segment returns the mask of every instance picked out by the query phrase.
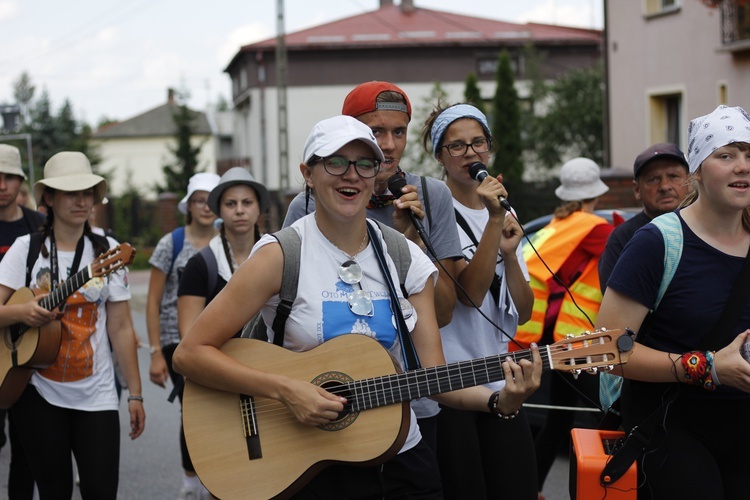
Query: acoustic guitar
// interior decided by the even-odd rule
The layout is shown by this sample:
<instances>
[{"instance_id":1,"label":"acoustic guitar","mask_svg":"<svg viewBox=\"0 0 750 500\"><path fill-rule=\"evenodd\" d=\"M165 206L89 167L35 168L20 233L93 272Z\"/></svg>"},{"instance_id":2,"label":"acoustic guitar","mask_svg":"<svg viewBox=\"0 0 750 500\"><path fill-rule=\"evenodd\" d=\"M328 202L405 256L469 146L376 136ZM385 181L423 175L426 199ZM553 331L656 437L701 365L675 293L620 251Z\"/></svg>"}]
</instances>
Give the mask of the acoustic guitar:
<instances>
[{"instance_id":1,"label":"acoustic guitar","mask_svg":"<svg viewBox=\"0 0 750 500\"><path fill-rule=\"evenodd\" d=\"M187 379L183 399L183 425L189 452L198 476L209 491L218 498L266 499L274 497L286 497L297 491L325 466L334 463L373 465L386 461L399 451L407 436L410 418L408 401L503 379L502 361L509 355L517 361L532 358L529 350L458 362L440 366L400 372L390 355L377 341L365 335L351 334L334 338L307 352L294 352L263 341L248 339L230 339L221 350L246 366L310 382L347 398L347 405L337 420L320 427L302 425L283 404L276 400L215 390ZM566 339L539 349L545 368L573 372L605 370L626 362L634 342L628 334L603 330Z\"/></svg>"},{"instance_id":2,"label":"acoustic guitar","mask_svg":"<svg viewBox=\"0 0 750 500\"><path fill-rule=\"evenodd\" d=\"M61 325L59 321L53 321L40 328L33 328L21 323L0 329L1 340L0 345L0 409L7 409L18 400L35 370L49 367L57 358L61 343ZM58 286L40 300L40 306L51 311L61 306L69 297L93 278L103 277L131 263L135 255L135 249L126 242L106 252ZM23 304L34 299L39 291L24 287L15 291L5 305Z\"/></svg>"}]
</instances>

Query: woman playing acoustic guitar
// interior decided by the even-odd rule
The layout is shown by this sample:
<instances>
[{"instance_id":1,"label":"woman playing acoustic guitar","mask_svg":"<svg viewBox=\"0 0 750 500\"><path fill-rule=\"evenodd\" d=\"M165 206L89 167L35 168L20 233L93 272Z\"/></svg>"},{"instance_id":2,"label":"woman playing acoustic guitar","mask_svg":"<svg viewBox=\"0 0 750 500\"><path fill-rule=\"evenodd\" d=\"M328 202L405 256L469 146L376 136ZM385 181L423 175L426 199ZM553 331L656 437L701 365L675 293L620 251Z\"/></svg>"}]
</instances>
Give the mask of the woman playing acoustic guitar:
<instances>
[{"instance_id":1,"label":"woman playing acoustic guitar","mask_svg":"<svg viewBox=\"0 0 750 500\"><path fill-rule=\"evenodd\" d=\"M367 220L365 211L383 155L369 127L350 117L340 116L318 122L307 139L300 169L307 186L315 192L316 211L291 225L301 239L298 293L289 316L283 344L286 349L301 352L321 349L357 335L339 337L355 331L378 341L402 368L405 364L399 332L410 335L423 368L445 364L434 308L433 295L437 269L415 244L407 243L411 261L404 284L408 301L399 288L395 264L384 248L384 227ZM281 247L272 235L264 235L221 293L204 309L175 352L174 366L192 382L217 389L283 403L276 414L279 425L288 424L289 456L281 458L280 471L292 467L293 456L300 457L301 441L290 438L304 428L334 424L351 400L305 380L242 364L220 349L259 310L268 328L270 341L275 340L271 329L278 304L284 258ZM441 499L441 485L434 452L422 442L415 417L407 407L408 434L398 453L383 464L363 468L339 463L324 469L299 491L299 498L378 498L400 496ZM542 369L542 360L535 345L525 360L497 362L497 370L508 382L500 392L477 386L433 396L437 401L454 407L496 413L499 425L516 414L523 401L538 387ZM208 489L222 498L259 496L261 481L278 482L281 473L252 479L245 491L215 492L209 479L202 477ZM272 425L260 423L258 463L273 459L268 438ZM370 446L369 441L344 442L338 451L347 454ZM346 353L335 354L320 370L334 370ZM321 431L314 439L321 439L320 448L338 432ZM237 459L249 468L253 465L246 452ZM235 339L233 343L268 346L262 342ZM190 448L198 474L204 457L197 457ZM211 460L218 463L223 450L215 449ZM185 421L191 418L186 389ZM395 294L401 307L391 308ZM345 419L339 427L358 424ZM408 202L396 201L400 208L408 208ZM391 283L382 270L386 265ZM513 453L499 448L496 453ZM356 419L365 419L366 410ZM399 308L404 320L398 318Z\"/></svg>"},{"instance_id":2,"label":"woman playing acoustic guitar","mask_svg":"<svg viewBox=\"0 0 750 500\"><path fill-rule=\"evenodd\" d=\"M117 397L110 345L114 351L129 388L130 436L133 440L143 433L145 418L136 350L136 338L131 321L128 304L130 298L126 271L117 271L107 276L90 279L70 293L60 314L41 306L39 298L15 305L6 304L13 293L26 285L26 268L31 238L26 236L17 239L0 264L0 304L0 328L22 323L32 327L49 327L51 322L61 317L61 339L55 360L49 367L34 372L29 383L11 409L10 418L18 433L41 498L70 499L73 493L73 476L71 452L75 457L80 479L80 493L83 498L116 499L118 484L120 435ZM97 255L118 244L115 240L94 235L87 221L94 204L102 200L106 191L106 180L92 172L88 158L79 152L61 152L51 157L44 167L44 178L33 187L36 201L47 208L47 220L43 228L41 250L29 274L31 288L41 284L42 269L49 269L52 296L64 287L57 287L94 261ZM42 328L39 344L44 343L47 332ZM3 348L8 349L8 333ZM12 381L5 379L3 389Z\"/></svg>"}]
</instances>

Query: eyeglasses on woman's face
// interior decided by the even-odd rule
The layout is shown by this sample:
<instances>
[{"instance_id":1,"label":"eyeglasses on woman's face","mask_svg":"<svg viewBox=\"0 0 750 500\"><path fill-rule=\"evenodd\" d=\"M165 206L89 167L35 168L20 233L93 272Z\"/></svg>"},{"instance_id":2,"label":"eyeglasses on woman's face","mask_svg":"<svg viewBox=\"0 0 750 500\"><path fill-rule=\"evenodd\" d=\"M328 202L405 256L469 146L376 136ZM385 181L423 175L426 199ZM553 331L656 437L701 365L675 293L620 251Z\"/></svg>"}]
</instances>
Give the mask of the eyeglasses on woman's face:
<instances>
[{"instance_id":1,"label":"eyeglasses on woman's face","mask_svg":"<svg viewBox=\"0 0 750 500\"><path fill-rule=\"evenodd\" d=\"M363 178L371 178L376 176L380 169L380 160L372 158L363 158L356 160L350 160L341 156L331 156L318 160L322 161L325 171L331 175L338 176L344 176L349 169L350 165L354 165L355 170L358 175Z\"/></svg>"},{"instance_id":2,"label":"eyeglasses on woman's face","mask_svg":"<svg viewBox=\"0 0 750 500\"><path fill-rule=\"evenodd\" d=\"M470 143L455 142L442 146L444 148L448 151L449 155L455 157L459 157L465 155L470 146L474 152L478 154L482 153L486 153L490 150L491 141L485 137L480 139L477 139Z\"/></svg>"}]
</instances>

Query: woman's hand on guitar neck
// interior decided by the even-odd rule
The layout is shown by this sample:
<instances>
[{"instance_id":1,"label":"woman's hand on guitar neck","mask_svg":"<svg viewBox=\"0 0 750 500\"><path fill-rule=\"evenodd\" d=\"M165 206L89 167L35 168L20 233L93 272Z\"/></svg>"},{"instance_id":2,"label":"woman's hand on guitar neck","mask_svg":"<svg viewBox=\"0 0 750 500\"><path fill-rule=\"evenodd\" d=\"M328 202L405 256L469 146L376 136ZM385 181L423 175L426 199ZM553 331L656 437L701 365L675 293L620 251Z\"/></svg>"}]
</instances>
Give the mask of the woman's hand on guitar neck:
<instances>
[{"instance_id":1,"label":"woman's hand on guitar neck","mask_svg":"<svg viewBox=\"0 0 750 500\"><path fill-rule=\"evenodd\" d=\"M526 359L522 359L514 363L509 355L502 364L505 375L505 386L499 395L497 404L502 414L506 415L511 414L521 407L522 405L540 386L543 366L537 345L533 343L530 351L532 356L531 360Z\"/></svg>"},{"instance_id":2,"label":"woman's hand on guitar neck","mask_svg":"<svg viewBox=\"0 0 750 500\"><path fill-rule=\"evenodd\" d=\"M50 322L61 318L62 312L57 309L50 311L39 305L39 303L45 296L35 296L33 299L25 303L13 306L8 306L17 308L18 319L17 323L22 323L33 328L38 328Z\"/></svg>"},{"instance_id":3,"label":"woman's hand on guitar neck","mask_svg":"<svg viewBox=\"0 0 750 500\"><path fill-rule=\"evenodd\" d=\"M280 401L285 404L296 418L303 424L313 426L326 424L338 418L339 414L343 409L347 399L335 395L318 386L305 381L289 379L280 388Z\"/></svg>"}]
</instances>

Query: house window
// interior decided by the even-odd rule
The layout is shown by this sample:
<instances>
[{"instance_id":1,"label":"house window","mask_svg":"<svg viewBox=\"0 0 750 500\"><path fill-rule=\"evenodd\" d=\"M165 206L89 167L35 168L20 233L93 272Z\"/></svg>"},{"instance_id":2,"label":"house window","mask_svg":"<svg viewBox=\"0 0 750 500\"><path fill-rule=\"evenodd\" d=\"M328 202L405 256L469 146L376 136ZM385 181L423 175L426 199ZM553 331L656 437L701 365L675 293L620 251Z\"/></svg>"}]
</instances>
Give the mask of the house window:
<instances>
[{"instance_id":1,"label":"house window","mask_svg":"<svg viewBox=\"0 0 750 500\"><path fill-rule=\"evenodd\" d=\"M680 9L680 0L645 0L644 5L645 12L644 12L646 16L657 15L663 13L673 12Z\"/></svg>"},{"instance_id":2,"label":"house window","mask_svg":"<svg viewBox=\"0 0 750 500\"><path fill-rule=\"evenodd\" d=\"M721 7L722 11L722 37L724 45L736 42L750 40L750 4L739 5L735 2L723 2Z\"/></svg>"},{"instance_id":3,"label":"house window","mask_svg":"<svg viewBox=\"0 0 750 500\"><path fill-rule=\"evenodd\" d=\"M681 144L682 130L682 94L652 95L650 101L650 143L670 142L676 144Z\"/></svg>"}]
</instances>

